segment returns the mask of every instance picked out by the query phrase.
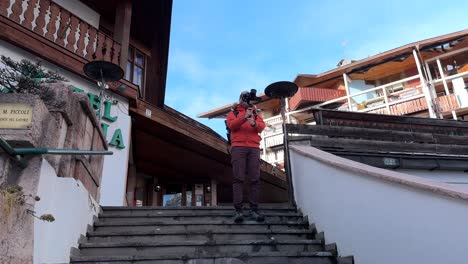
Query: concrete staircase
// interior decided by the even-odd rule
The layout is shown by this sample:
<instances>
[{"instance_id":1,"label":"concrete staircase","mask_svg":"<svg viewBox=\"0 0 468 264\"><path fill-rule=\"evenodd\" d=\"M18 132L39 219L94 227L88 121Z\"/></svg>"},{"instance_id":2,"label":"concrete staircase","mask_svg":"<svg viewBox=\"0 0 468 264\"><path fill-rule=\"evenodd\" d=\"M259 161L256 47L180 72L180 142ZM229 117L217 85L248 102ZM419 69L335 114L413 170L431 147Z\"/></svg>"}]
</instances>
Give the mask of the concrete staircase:
<instances>
[{"instance_id":1,"label":"concrete staircase","mask_svg":"<svg viewBox=\"0 0 468 264\"><path fill-rule=\"evenodd\" d=\"M197 264L239 264L243 263L256 264L264 263L273 264L338 264L354 264L353 257L338 258L336 244L326 245L323 233L317 233L315 227L309 224L307 218L295 209L289 209L283 206L262 206L259 211L267 218L264 223L258 223L247 218L240 224L234 224L232 207L165 208L161 207L141 207L137 208L121 207L105 207L93 227L89 228L87 237L82 237L78 250L72 250L71 263L114 263Z\"/></svg>"}]
</instances>

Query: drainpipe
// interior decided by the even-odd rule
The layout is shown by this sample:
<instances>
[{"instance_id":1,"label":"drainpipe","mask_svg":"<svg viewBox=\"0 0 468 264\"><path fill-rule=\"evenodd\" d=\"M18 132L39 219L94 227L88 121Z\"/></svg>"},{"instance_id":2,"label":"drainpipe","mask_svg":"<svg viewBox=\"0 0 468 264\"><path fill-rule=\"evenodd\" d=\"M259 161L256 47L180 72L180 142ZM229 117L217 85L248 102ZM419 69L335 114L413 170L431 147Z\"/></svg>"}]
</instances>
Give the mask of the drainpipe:
<instances>
[{"instance_id":1,"label":"drainpipe","mask_svg":"<svg viewBox=\"0 0 468 264\"><path fill-rule=\"evenodd\" d=\"M63 149L45 148L13 148L7 141L0 137L0 148L4 150L7 154L14 158L15 161L19 162L20 166L24 168L27 166L27 163L21 155L40 155L44 154L57 155L111 155L114 153L111 151L106 151L84 150Z\"/></svg>"}]
</instances>

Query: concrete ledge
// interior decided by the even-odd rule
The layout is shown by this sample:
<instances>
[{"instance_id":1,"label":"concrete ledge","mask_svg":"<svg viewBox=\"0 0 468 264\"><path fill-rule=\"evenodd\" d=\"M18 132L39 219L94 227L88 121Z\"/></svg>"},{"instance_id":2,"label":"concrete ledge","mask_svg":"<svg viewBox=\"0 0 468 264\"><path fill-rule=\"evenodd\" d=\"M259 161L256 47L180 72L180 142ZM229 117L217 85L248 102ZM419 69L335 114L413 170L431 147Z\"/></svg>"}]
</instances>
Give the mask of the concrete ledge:
<instances>
[{"instance_id":1,"label":"concrete ledge","mask_svg":"<svg viewBox=\"0 0 468 264\"><path fill-rule=\"evenodd\" d=\"M307 146L291 145L290 149L302 155L330 165L347 170L351 171L363 176L368 176L376 178L380 180L386 181L428 191L441 195L463 200L468 201L468 193L466 193L454 188L448 184L440 183L428 180L418 177L406 174L383 169L378 168L350 160L325 152L313 147Z\"/></svg>"}]
</instances>

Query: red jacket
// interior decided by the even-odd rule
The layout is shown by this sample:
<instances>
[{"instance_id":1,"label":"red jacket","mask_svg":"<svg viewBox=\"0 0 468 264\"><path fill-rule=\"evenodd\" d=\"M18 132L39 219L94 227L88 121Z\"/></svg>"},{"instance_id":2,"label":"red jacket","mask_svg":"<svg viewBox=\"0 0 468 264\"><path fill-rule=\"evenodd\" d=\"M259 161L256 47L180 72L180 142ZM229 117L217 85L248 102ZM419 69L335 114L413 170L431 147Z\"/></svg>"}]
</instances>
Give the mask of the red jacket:
<instances>
[{"instance_id":1,"label":"red jacket","mask_svg":"<svg viewBox=\"0 0 468 264\"><path fill-rule=\"evenodd\" d=\"M245 117L246 107L239 105L235 108L238 112L237 117L235 116L233 111L229 112L227 119L227 124L231 132L231 146L250 147L259 148L259 145L261 138L259 135L265 127L265 123L260 115L256 115L255 120L256 120L256 124L253 128Z\"/></svg>"}]
</instances>

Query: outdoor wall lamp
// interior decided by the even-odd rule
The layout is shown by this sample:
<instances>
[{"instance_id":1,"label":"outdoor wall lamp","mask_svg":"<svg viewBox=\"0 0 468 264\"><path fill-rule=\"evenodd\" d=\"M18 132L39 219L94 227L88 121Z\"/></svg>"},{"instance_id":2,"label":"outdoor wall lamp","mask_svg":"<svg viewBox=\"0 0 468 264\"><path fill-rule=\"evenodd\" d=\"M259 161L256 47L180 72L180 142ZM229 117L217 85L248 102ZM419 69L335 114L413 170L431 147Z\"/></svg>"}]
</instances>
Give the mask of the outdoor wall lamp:
<instances>
[{"instance_id":1,"label":"outdoor wall lamp","mask_svg":"<svg viewBox=\"0 0 468 264\"><path fill-rule=\"evenodd\" d=\"M156 192L160 192L161 190L161 186L158 184L157 183L154 187L154 191Z\"/></svg>"},{"instance_id":2,"label":"outdoor wall lamp","mask_svg":"<svg viewBox=\"0 0 468 264\"><path fill-rule=\"evenodd\" d=\"M206 192L209 193L211 192L211 186L207 186L206 188Z\"/></svg>"}]
</instances>

